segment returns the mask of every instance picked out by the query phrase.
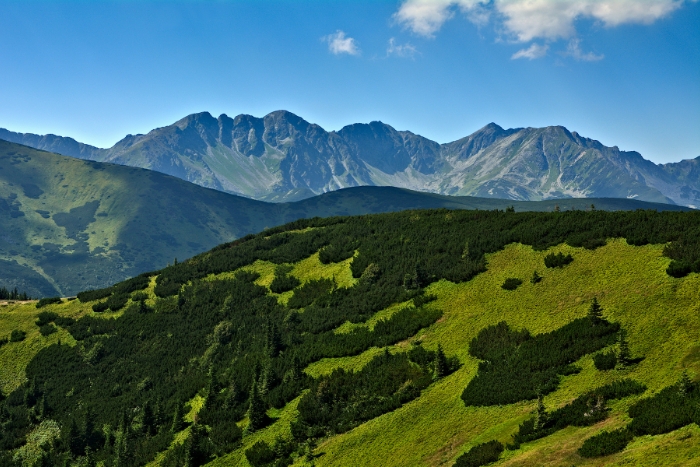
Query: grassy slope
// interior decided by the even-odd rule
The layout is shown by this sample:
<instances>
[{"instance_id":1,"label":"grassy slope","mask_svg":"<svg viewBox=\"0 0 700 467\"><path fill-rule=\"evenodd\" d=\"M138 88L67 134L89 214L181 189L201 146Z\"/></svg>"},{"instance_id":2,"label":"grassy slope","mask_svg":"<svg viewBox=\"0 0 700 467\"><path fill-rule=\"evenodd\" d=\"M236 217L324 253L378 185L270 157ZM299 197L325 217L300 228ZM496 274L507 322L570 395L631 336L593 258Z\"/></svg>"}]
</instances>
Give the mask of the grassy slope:
<instances>
[{"instance_id":1,"label":"grassy slope","mask_svg":"<svg viewBox=\"0 0 700 467\"><path fill-rule=\"evenodd\" d=\"M40 272L56 290L52 293L68 295L90 288L105 286L144 271L161 268L176 257L186 258L224 242L278 223L278 216L256 211L266 204L207 189L151 171L73 159L0 141L0 205L14 197L13 211L24 213L18 217L0 206L0 260L16 261L34 271ZM35 282L32 287L24 287L31 295L51 295L50 285ZM0 284L12 286L13 277L6 277L0 270ZM26 190L30 183L39 190Z\"/></svg>"},{"instance_id":2,"label":"grassy slope","mask_svg":"<svg viewBox=\"0 0 700 467\"><path fill-rule=\"evenodd\" d=\"M450 465L457 456L476 443L496 439L505 442L534 407L534 403L522 403L511 406L486 408L466 408L460 398L461 391L475 374L477 361L467 354L468 343L483 327L504 320L517 327L526 327L536 333L550 331L586 313L590 299L597 296L604 307L606 316L628 328L632 354L645 357L644 361L629 370L602 373L595 370L590 355L581 359L582 373L565 378L559 390L544 398L548 409L561 406L583 392L623 376L644 382L649 388L648 394L676 381L685 366L695 375L700 374L700 325L698 321L700 276L694 275L676 281L663 272L669 260L661 257L661 246L630 247L623 241L615 241L593 252L562 246L553 250L573 253L575 261L563 270L546 270L543 266L544 252L535 252L529 247L513 245L489 258L489 271L464 284L435 283L428 290L439 297L435 305L445 310L445 318L420 335L427 347L441 343L448 354L457 354L464 365L459 371L427 389L419 399L398 410L367 423L348 433L330 439L318 449L317 466L346 465ZM647 465L677 465L691 454L700 452L700 432L694 427L681 433L637 439L625 452L599 460L583 460L575 452L585 438L608 426L619 427L626 419L625 411L631 400L614 403L610 419L590 428L570 428L548 438L524 445L520 450L506 453L504 465L613 465L643 461ZM515 292L503 291L499 285L508 277L521 277L525 283ZM544 281L534 287L528 280L536 268L544 277Z\"/></svg>"},{"instance_id":3,"label":"grassy slope","mask_svg":"<svg viewBox=\"0 0 700 467\"><path fill-rule=\"evenodd\" d=\"M631 247L623 240L616 240L595 251L559 246L552 250L572 253L576 260L564 269L550 270L543 267L544 252L537 252L526 246L513 245L489 257L489 270L464 285L443 281L431 285L427 291L439 297L433 305L445 311L442 320L417 335L429 349L441 343L448 355L457 355L464 365L459 371L425 390L420 398L395 411L364 424L350 432L329 439L317 449L316 466L374 465L379 466L451 465L456 457L477 443L495 439L506 442L534 407L533 402L491 408L466 408L459 395L475 373L477 361L467 354L468 342L485 326L504 320L515 327L526 327L534 333L550 331L586 313L589 301L597 295L608 318L618 321L628 330L632 354L646 359L632 369L602 373L594 369L590 355L580 361L582 373L564 378L561 388L544 399L549 410L562 405L586 391L624 376L646 383L651 393L676 380L684 367L694 375L700 375L699 275L693 274L683 279L672 279L663 272L669 260L661 256L662 246ZM569 428L544 439L523 445L519 451L507 451L499 464L516 466L625 465L699 465L694 459L700 457L700 429L692 425L667 435L637 438L623 453L596 460L584 460L575 453L583 440L605 428L616 428L626 423L626 410L635 398L615 402L609 419L589 428ZM17 328L29 332L23 343L11 343L0 348L2 388L6 394L24 379L24 368L39 349L59 339L71 341L64 331L44 339L33 322L40 311L31 304L0 307L0 337ZM279 421L245 439L242 448L211 463L215 466L246 465L244 450L261 439L271 442L277 436L289 436L289 422L294 419L297 399L280 411L269 412ZM349 262L322 266L315 254L295 265L292 273L303 280L333 276L343 285L350 285ZM371 349L359 356L324 360L311 365L306 371L314 375L326 374L336 368L359 369L381 349ZM44 308L74 317L91 311L76 300ZM274 266L260 262L245 268L261 272L259 283L266 286L272 279ZM499 287L506 277L520 277L525 283L513 293ZM545 279L535 287L527 281L536 268ZM394 346L394 352L408 349L408 341ZM399 307L394 306L377 314L386 316ZM376 316L366 324L372 326Z\"/></svg>"}]
</instances>

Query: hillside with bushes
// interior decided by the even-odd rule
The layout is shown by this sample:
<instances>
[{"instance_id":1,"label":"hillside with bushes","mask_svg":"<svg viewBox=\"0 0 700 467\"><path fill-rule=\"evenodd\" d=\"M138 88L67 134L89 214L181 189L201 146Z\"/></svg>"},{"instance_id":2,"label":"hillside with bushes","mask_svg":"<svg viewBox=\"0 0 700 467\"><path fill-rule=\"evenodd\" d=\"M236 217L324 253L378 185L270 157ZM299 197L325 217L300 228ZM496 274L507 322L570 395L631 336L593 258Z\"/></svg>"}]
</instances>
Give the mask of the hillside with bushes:
<instances>
[{"instance_id":1,"label":"hillside with bushes","mask_svg":"<svg viewBox=\"0 0 700 467\"><path fill-rule=\"evenodd\" d=\"M453 211L442 209L337 218L301 220L221 245L208 252L103 289L84 290L74 300L58 299L0 307L0 465L192 466L379 465L611 465L622 464L687 465L700 454L699 376L700 372L700 214L693 212L583 212Z\"/></svg>"}]
</instances>

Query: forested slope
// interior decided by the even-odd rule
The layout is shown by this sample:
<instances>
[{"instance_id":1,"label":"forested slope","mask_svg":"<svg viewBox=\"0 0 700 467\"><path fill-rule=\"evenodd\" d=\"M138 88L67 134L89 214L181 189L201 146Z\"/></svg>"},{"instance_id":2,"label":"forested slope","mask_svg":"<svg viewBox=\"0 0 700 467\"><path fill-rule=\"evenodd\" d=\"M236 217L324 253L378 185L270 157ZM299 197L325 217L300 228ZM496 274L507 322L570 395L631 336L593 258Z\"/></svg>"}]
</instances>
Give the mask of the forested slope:
<instances>
[{"instance_id":1,"label":"forested slope","mask_svg":"<svg viewBox=\"0 0 700 467\"><path fill-rule=\"evenodd\" d=\"M436 210L342 218L304 220L246 237L186 261L105 289L81 293L76 301L0 308L0 335L10 338L0 349L3 400L0 404L2 462L86 465L244 465L477 465L492 458L510 465L599 465L653 458L663 465L680 465L700 450L696 405L700 398L694 380L700 369L698 312L700 215L693 213L640 211L532 213ZM653 429L648 419L665 421ZM613 433L587 441L604 430Z\"/></svg>"}]
</instances>

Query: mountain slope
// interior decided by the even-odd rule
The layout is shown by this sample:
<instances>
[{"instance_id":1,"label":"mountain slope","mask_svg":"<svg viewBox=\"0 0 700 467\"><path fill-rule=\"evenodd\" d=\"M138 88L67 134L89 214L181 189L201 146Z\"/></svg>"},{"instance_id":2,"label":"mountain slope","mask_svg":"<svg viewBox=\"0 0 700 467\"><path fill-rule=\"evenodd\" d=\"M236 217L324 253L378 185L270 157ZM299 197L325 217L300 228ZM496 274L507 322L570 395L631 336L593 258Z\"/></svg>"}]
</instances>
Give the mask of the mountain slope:
<instances>
[{"instance_id":1,"label":"mountain slope","mask_svg":"<svg viewBox=\"0 0 700 467\"><path fill-rule=\"evenodd\" d=\"M364 214L426 208L471 209L504 209L511 204L518 210L554 210L556 204L562 209L588 209L593 202L598 209L621 210L645 209L680 210L685 208L671 205L656 205L630 200L565 200L534 203L464 197L450 197L387 187L362 187L336 191L294 203L265 203L205 188L153 171L103 163L77 160L0 140L0 285L28 292L32 296L70 295L88 288L99 288L134 275L160 268L177 258L181 260L203 252L221 243L301 218Z\"/></svg>"},{"instance_id":2,"label":"mountain slope","mask_svg":"<svg viewBox=\"0 0 700 467\"><path fill-rule=\"evenodd\" d=\"M129 135L109 149L101 150L76 143L66 137L55 142L57 137L3 133L13 141L78 157L156 170L208 187L261 200L292 201L347 187L362 186L393 186L450 195L465 195L523 200L536 200L566 197L619 197L694 206L700 205L700 159L657 165L644 159L640 154L608 147L560 127L504 129L493 123L462 139L442 145L407 131L399 131L381 122L349 125L336 132L329 132L287 111L277 111L260 118L242 114L232 119L224 114L216 118L205 112L190 115L171 125L153 130L145 135Z\"/></svg>"},{"instance_id":3,"label":"mountain slope","mask_svg":"<svg viewBox=\"0 0 700 467\"><path fill-rule=\"evenodd\" d=\"M33 305L8 305L0 315L0 337L14 331L25 336L0 346L1 413L0 461L30 464L40 458L50 465L94 460L125 465L261 466L270 464L304 466L449 466L476 444L491 441L510 445L493 464L522 466L695 465L700 446L695 407L700 400L699 302L700 274L672 277L666 272L672 261L697 262L700 222L699 213L601 212L525 213L429 210L390 214L300 221L234 242L138 279L37 310ZM593 435L629 426L631 441L608 455L588 458L577 452ZM515 388L516 401L472 404L464 399L464 390L480 379L490 381L489 395ZM596 355L623 352L616 333L621 329L632 355L615 368L597 369ZM654 433L639 428L640 402L661 395L667 400L646 414ZM511 378L487 379L499 360L513 361ZM564 363L558 372L547 373L544 386L528 377L549 368L550 359ZM539 419L533 439L513 443L515 434ZM572 261L563 267L545 267L548 256L571 255ZM101 302L110 303L122 297L120 310L98 311ZM513 353L502 350L513 334L520 344ZM513 291L501 287L509 277L523 280ZM623 382L632 391L599 392ZM593 299L602 306L602 316L590 316ZM570 245L595 239L594 250ZM567 408L564 426L550 425ZM536 418L538 392L543 406ZM677 410L684 399L690 411ZM528 280L539 270L540 281Z\"/></svg>"}]
</instances>

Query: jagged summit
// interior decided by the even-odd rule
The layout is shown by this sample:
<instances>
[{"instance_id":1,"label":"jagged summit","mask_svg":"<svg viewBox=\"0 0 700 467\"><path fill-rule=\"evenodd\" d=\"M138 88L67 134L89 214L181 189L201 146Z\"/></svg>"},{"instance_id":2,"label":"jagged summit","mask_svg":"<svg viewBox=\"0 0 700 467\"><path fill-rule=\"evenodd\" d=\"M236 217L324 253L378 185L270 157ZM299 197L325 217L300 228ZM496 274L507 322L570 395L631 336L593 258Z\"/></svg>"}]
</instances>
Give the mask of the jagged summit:
<instances>
[{"instance_id":1,"label":"jagged summit","mask_svg":"<svg viewBox=\"0 0 700 467\"><path fill-rule=\"evenodd\" d=\"M243 114L233 117L223 114L216 118L206 111L189 115L168 126L155 129L144 135L128 135L111 148L103 149L81 144L70 138L14 133L0 129L0 138L38 148L76 157L157 170L204 186L261 200L288 201L347 187L367 185L394 186L442 194L496 197L524 200L535 200L565 197L618 197L695 206L700 204L700 158L669 164L656 165L635 152L607 146L560 126L506 129L492 122L468 136L446 144L440 144L409 131L400 131L381 121L351 124L330 132L287 110L278 110L261 117Z\"/></svg>"}]
</instances>

